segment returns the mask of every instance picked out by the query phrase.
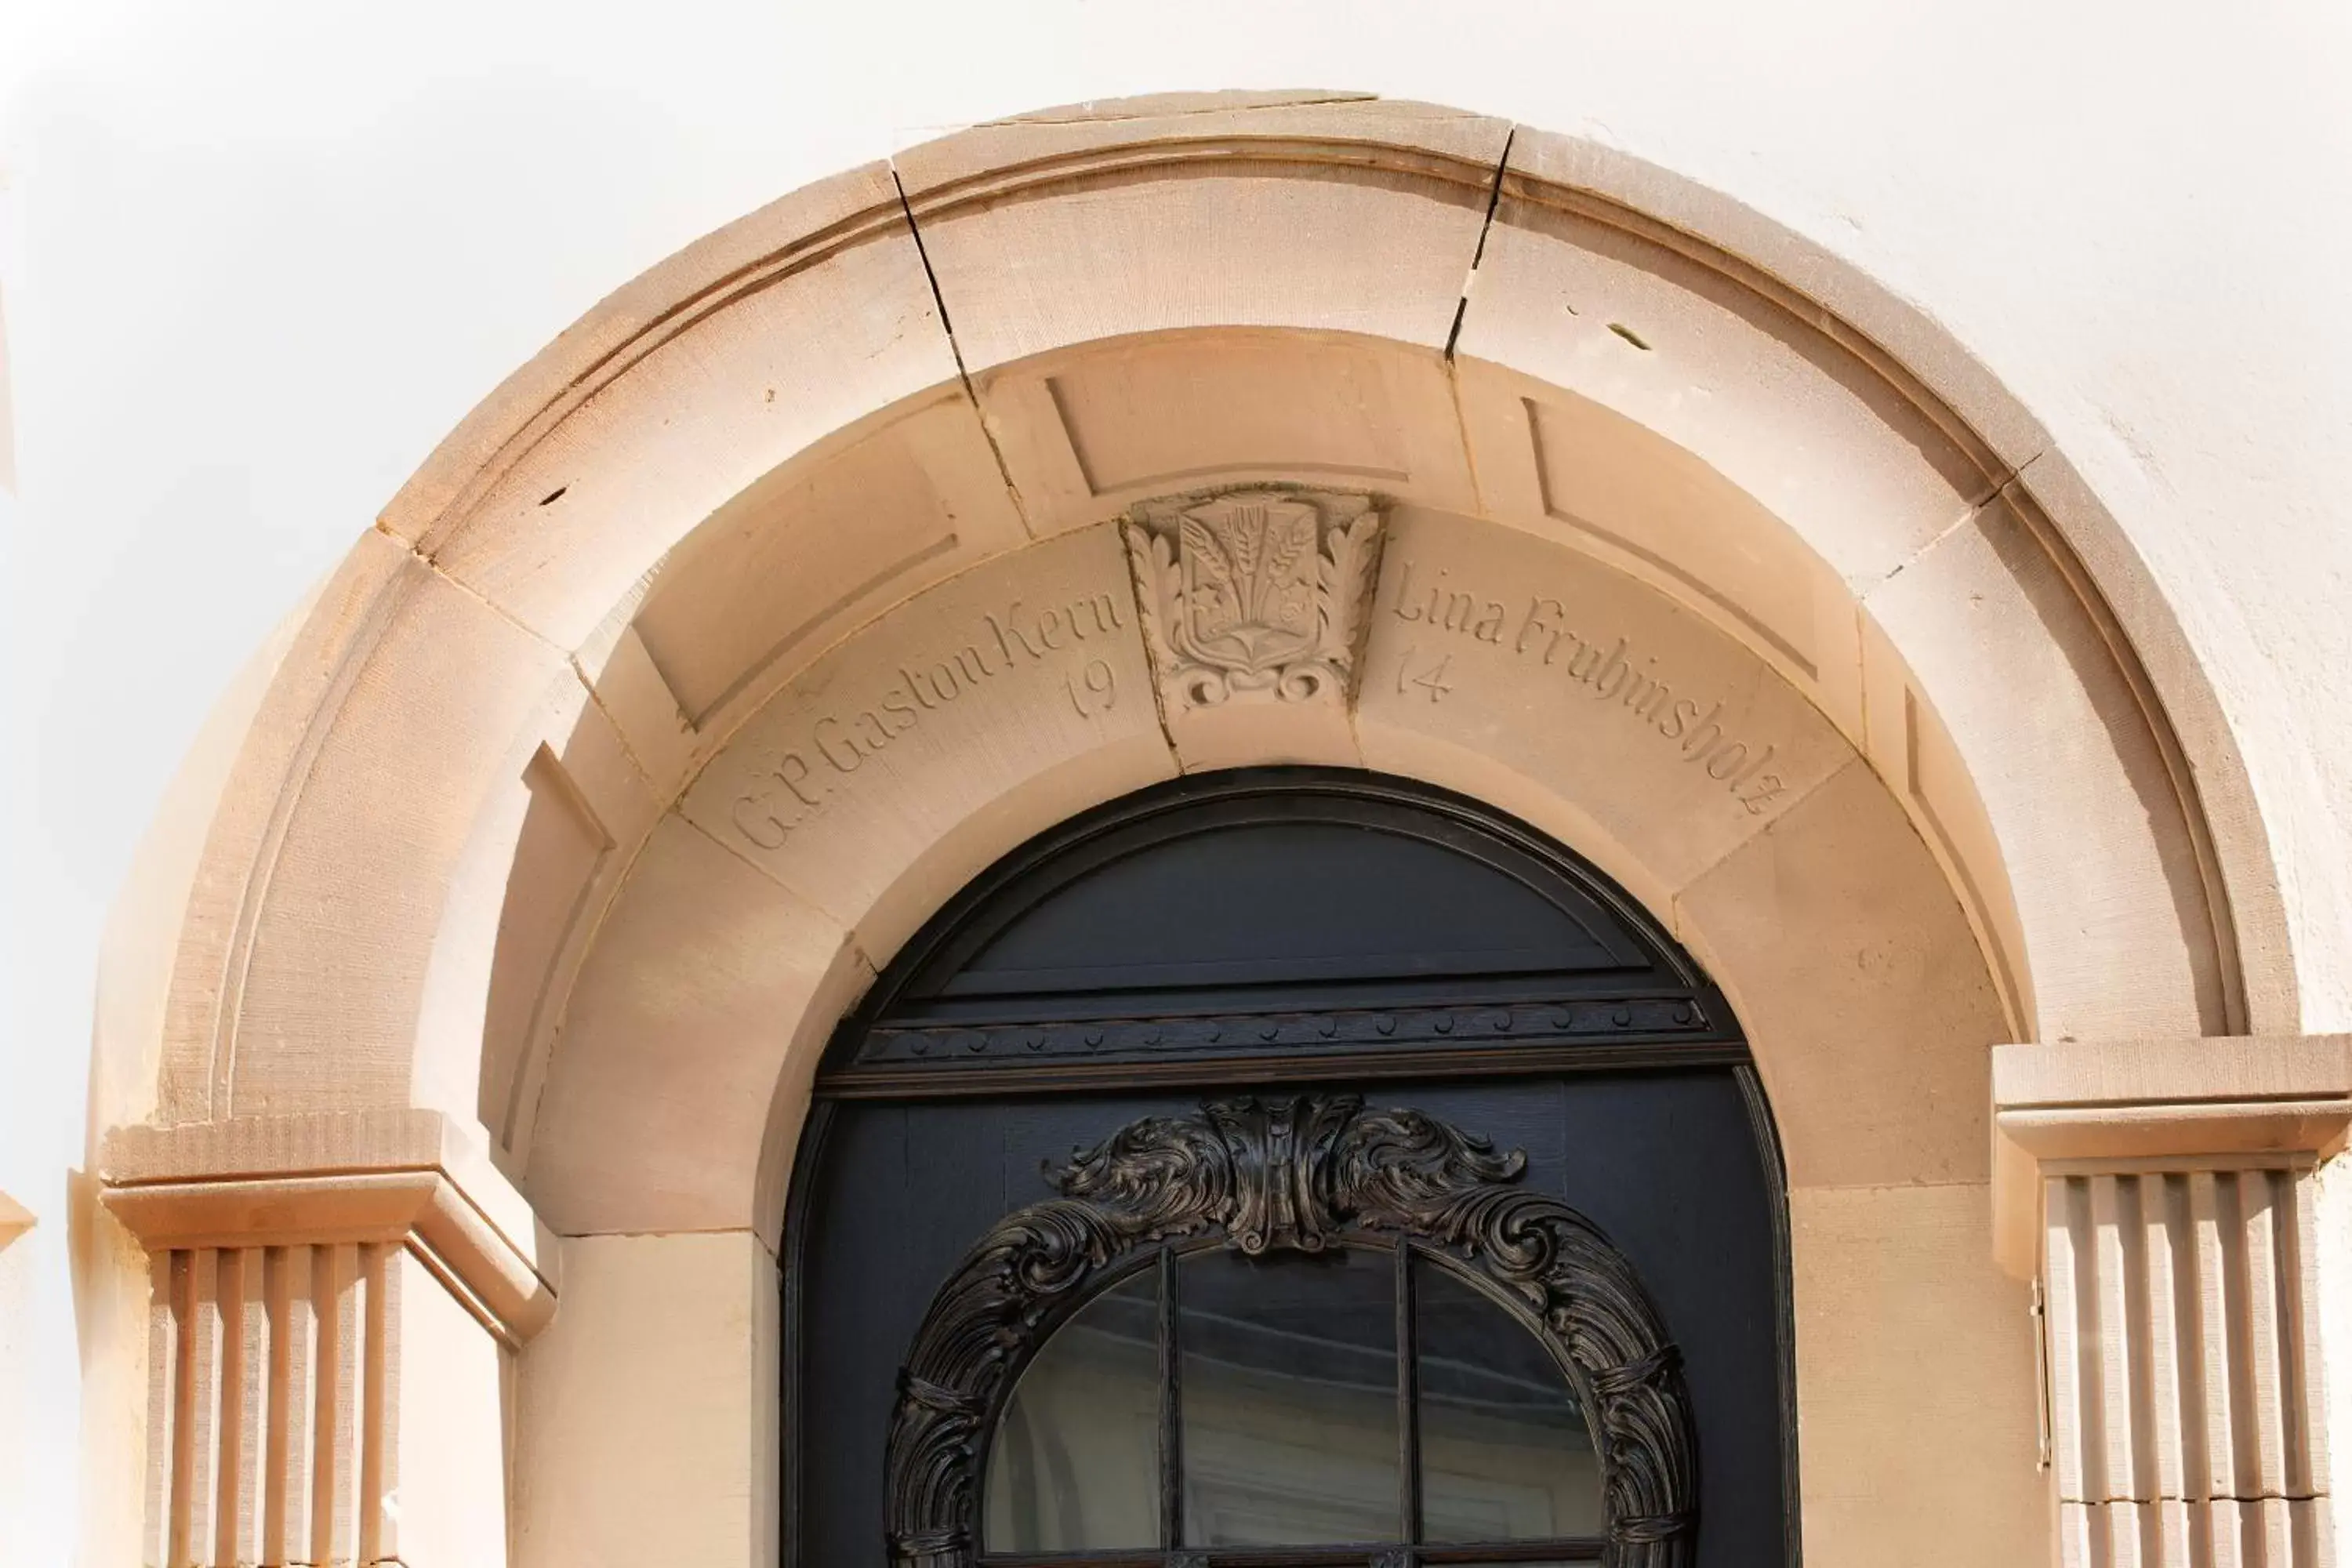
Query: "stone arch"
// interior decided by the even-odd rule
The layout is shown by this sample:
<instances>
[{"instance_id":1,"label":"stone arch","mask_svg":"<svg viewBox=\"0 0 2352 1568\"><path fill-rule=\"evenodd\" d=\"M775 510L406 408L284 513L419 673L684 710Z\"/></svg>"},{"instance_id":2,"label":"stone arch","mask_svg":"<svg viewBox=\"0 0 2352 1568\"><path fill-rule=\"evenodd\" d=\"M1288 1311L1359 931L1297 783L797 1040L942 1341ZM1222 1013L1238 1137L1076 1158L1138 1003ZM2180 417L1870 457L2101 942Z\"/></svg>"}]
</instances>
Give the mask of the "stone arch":
<instances>
[{"instance_id":1,"label":"stone arch","mask_svg":"<svg viewBox=\"0 0 2352 1568\"><path fill-rule=\"evenodd\" d=\"M543 1320L556 1233L746 1230L772 1241L805 1079L827 1029L888 952L966 876L1061 814L1183 768L1297 759L1378 766L1480 795L1575 845L1650 904L1716 974L1749 1024L1800 1191L1914 1196L1822 1199L1822 1268L1914 1231L1984 1253L1990 1043L2291 1028L2296 996L2274 872L2241 762L2179 626L2130 546L2024 411L1929 322L1847 268L1726 201L1591 144L1414 104L1273 100L1161 104L982 127L803 190L707 238L618 291L488 398L404 488L261 668L132 890L158 916L108 974L128 1026L100 1033L93 1121L129 1130L101 1159L119 1186L395 1164L437 1173L436 1266L512 1340ZM1162 724L1115 521L1161 497L1275 483L1361 498L1389 519L1358 701L1312 725L1270 727L1244 710ZM1562 738L1540 683L1563 634L1695 697L1685 728L1748 726L1734 786L1640 713L1613 753ZM751 773L781 781L786 755L876 786L787 850L730 819ZM1972 1262L1946 1270L1982 1345L1999 1291ZM1071 669L1044 657L1053 609L1072 643L1094 605L1097 644ZM149 1221L149 1245L201 1250L228 1230ZM1866 1387L1811 1387L1823 1443ZM938 721L893 746L890 688ZM920 650L948 672L923 703L905 662ZM2030 1390L1984 1441L2031 1434ZM1937 1398L1975 1399L1983 1380L1966 1368ZM1739 794L1768 753L1778 787Z\"/></svg>"}]
</instances>

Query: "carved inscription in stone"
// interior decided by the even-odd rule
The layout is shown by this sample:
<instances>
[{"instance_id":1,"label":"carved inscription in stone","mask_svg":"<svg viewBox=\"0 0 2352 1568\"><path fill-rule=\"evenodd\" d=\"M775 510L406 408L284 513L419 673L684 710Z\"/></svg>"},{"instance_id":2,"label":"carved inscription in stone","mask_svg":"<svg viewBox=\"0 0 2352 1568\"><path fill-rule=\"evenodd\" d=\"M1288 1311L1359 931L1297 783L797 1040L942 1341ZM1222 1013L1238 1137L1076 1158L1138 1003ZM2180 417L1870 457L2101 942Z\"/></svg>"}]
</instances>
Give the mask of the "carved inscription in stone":
<instances>
[{"instance_id":1,"label":"carved inscription in stone","mask_svg":"<svg viewBox=\"0 0 2352 1568\"><path fill-rule=\"evenodd\" d=\"M706 766L678 807L686 818L800 895L848 922L875 919L887 944L940 892L922 879L936 875L960 881L982 864L965 861L1012 823L1042 810L1068 810L1173 772L1132 596L1125 546L1109 523L1059 535L987 562L900 604L815 658L744 722Z\"/></svg>"},{"instance_id":2,"label":"carved inscription in stone","mask_svg":"<svg viewBox=\"0 0 2352 1568\"><path fill-rule=\"evenodd\" d=\"M1029 545L919 593L825 651L748 718L687 791L681 815L782 881L840 915L860 913L969 816L1084 756L1108 776L1136 771L1136 784L1164 774L1167 754L1118 529L1105 524Z\"/></svg>"},{"instance_id":3,"label":"carved inscription in stone","mask_svg":"<svg viewBox=\"0 0 2352 1568\"><path fill-rule=\"evenodd\" d=\"M1079 715L1090 718L1109 712L1121 700L1110 647L1129 624L1122 595L1104 591L1061 604L1036 605L1012 598L1002 610L981 613L978 623L940 638L937 656L898 661L888 672L894 678L867 703L822 711L808 724L803 742L781 748L730 805L729 819L746 841L759 849L775 850L864 767L938 714L1005 677L1049 668Z\"/></svg>"},{"instance_id":4,"label":"carved inscription in stone","mask_svg":"<svg viewBox=\"0 0 2352 1568\"><path fill-rule=\"evenodd\" d=\"M1206 497L1140 503L1123 525L1150 647L1171 718L1232 701L1347 703L1360 649L1365 607L1378 559L1381 519L1367 497L1261 488Z\"/></svg>"},{"instance_id":5,"label":"carved inscription in stone","mask_svg":"<svg viewBox=\"0 0 2352 1568\"><path fill-rule=\"evenodd\" d=\"M1455 689L1448 645L1472 641L1498 650L1557 680L1562 695L1593 703L1623 724L1629 740L1672 748L1679 762L1713 780L1749 816L1762 816L1780 805L1790 784L1776 766L1778 742L1759 743L1738 731L1740 717L1727 696L1685 687L1657 656L1623 636L1600 631L1556 595L1456 580L1451 569L1407 557L1398 561L1394 594L1385 612L1411 630L1414 639L1398 660L1397 695L1438 703Z\"/></svg>"}]
</instances>

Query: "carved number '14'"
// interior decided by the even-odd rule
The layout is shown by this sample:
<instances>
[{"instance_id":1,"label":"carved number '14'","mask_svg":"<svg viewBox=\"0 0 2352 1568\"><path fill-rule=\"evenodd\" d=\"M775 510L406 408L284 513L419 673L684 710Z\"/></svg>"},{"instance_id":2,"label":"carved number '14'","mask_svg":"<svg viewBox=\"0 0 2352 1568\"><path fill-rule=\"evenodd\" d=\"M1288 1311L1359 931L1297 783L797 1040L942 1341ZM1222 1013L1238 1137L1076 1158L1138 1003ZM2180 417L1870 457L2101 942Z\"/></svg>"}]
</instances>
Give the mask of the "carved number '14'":
<instances>
[{"instance_id":1,"label":"carved number '14'","mask_svg":"<svg viewBox=\"0 0 2352 1568\"><path fill-rule=\"evenodd\" d=\"M1450 663L1450 653L1416 669L1417 648L1408 648L1399 663L1397 687L1400 695L1411 696L1411 689L1420 689L1433 704L1436 702L1454 689L1445 679Z\"/></svg>"}]
</instances>

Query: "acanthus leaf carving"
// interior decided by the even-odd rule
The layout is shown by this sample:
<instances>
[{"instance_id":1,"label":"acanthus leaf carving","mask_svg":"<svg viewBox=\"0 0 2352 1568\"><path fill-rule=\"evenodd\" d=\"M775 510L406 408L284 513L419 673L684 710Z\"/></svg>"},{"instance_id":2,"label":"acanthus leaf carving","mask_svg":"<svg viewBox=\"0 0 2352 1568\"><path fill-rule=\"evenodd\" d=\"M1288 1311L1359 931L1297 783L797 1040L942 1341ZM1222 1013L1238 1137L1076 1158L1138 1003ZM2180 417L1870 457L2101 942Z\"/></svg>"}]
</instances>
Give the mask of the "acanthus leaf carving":
<instances>
[{"instance_id":1,"label":"acanthus leaf carving","mask_svg":"<svg viewBox=\"0 0 2352 1568\"><path fill-rule=\"evenodd\" d=\"M970 1568L978 1561L975 1520L987 1437L1004 1394L1045 1337L1126 1255L1163 1241L1223 1233L1227 1245L1252 1256L1341 1247L1350 1235L1395 1237L1454 1256L1517 1299L1580 1376L1596 1426L1610 1527L1605 1562L1616 1568L1682 1568L1690 1562L1697 1481L1691 1415L1677 1352L1630 1263L1590 1220L1565 1204L1521 1186L1525 1156L1415 1110L1365 1110L1357 1095L1252 1096L1206 1102L1196 1115L1142 1117L1048 1174L1058 1195L1010 1214L975 1245L934 1300L904 1366L887 1453L890 1552L902 1568Z\"/></svg>"},{"instance_id":2,"label":"acanthus leaf carving","mask_svg":"<svg viewBox=\"0 0 2352 1568\"><path fill-rule=\"evenodd\" d=\"M1379 550L1381 516L1365 496L1261 488L1138 504L1122 525L1144 618L1146 636L1168 710L1173 715L1234 701L1347 702L1350 698Z\"/></svg>"}]
</instances>

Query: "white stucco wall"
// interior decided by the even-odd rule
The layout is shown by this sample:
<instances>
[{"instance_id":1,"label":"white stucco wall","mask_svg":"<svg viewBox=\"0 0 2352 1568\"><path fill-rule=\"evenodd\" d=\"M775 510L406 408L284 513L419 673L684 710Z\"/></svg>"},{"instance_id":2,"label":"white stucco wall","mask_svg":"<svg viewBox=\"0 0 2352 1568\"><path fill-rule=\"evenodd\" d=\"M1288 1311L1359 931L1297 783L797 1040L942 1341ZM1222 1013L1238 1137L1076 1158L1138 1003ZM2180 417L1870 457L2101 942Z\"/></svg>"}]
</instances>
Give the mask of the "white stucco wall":
<instances>
[{"instance_id":1,"label":"white stucco wall","mask_svg":"<svg viewBox=\"0 0 2352 1568\"><path fill-rule=\"evenodd\" d=\"M0 11L0 296L13 438L0 440L9 682L8 1005L0 1084L0 1184L43 1220L9 1255L32 1304L0 1342L0 1407L22 1398L26 1460L0 1468L0 1562L64 1563L72 1537L76 1341L66 1269L65 1172L80 1163L91 981L105 909L179 754L243 659L473 402L603 293L686 241L806 181L958 124L1053 103L1182 88L1329 86L1430 100L1605 140L1735 196L1848 258L1937 317L2030 405L2134 536L2212 669L2290 870L2309 1030L2352 1026L2352 300L2339 261L2352 237L2352 10L2317 5L2232 14L2108 4L1750 5L1222 4L614 7L424 5L349 17L295 4L201 7L43 0Z\"/></svg>"}]
</instances>

